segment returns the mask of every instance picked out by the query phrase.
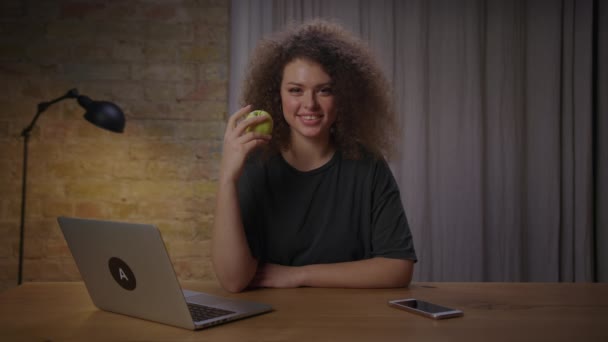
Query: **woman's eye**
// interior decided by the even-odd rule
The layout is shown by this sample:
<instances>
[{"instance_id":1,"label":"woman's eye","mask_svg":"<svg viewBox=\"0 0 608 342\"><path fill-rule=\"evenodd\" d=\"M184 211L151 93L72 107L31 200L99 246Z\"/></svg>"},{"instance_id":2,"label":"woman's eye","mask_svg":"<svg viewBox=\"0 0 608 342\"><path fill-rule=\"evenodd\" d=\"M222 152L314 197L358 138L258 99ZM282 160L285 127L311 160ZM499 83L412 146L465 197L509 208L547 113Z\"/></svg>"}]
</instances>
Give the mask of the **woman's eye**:
<instances>
[{"instance_id":1,"label":"woman's eye","mask_svg":"<svg viewBox=\"0 0 608 342\"><path fill-rule=\"evenodd\" d=\"M289 93L300 93L301 91L301 89L299 88L290 88L288 89Z\"/></svg>"},{"instance_id":2,"label":"woman's eye","mask_svg":"<svg viewBox=\"0 0 608 342\"><path fill-rule=\"evenodd\" d=\"M327 87L328 88L322 88L318 91L322 94L329 95L333 93L331 88Z\"/></svg>"}]
</instances>

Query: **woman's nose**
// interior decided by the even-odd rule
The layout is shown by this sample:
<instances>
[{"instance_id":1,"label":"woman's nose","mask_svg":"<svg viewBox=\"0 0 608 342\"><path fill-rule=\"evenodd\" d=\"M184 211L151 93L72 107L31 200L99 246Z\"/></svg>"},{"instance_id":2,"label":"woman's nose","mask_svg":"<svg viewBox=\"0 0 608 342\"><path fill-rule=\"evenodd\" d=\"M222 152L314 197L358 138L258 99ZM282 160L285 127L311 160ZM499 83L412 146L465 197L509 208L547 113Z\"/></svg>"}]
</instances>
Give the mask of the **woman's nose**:
<instances>
[{"instance_id":1,"label":"woman's nose","mask_svg":"<svg viewBox=\"0 0 608 342\"><path fill-rule=\"evenodd\" d=\"M312 109L316 108L318 103L317 102L316 95L313 91L309 91L305 96L304 102L305 108Z\"/></svg>"}]
</instances>

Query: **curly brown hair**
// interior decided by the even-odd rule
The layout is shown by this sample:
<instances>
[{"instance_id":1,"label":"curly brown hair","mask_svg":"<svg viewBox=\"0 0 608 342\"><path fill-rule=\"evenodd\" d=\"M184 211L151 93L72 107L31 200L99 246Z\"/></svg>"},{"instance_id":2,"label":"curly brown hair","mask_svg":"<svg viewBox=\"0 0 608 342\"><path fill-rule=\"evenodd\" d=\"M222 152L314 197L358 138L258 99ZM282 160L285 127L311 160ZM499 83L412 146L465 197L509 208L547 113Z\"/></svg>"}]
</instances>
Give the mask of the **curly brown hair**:
<instances>
[{"instance_id":1,"label":"curly brown hair","mask_svg":"<svg viewBox=\"0 0 608 342\"><path fill-rule=\"evenodd\" d=\"M332 130L333 143L347 158L358 159L361 155L361 147L377 157L389 157L395 132L395 116L389 84L366 45L339 25L328 21L317 19L298 25L292 25L281 32L260 41L253 53L249 63L248 73L244 81L241 104L251 104L254 109L264 109L272 115L274 126L270 147L271 151L277 152L289 148L290 136L290 128L284 118L281 105L280 88L285 66L295 59L304 58L319 63L332 80L332 92L336 100L337 117Z\"/></svg>"}]
</instances>

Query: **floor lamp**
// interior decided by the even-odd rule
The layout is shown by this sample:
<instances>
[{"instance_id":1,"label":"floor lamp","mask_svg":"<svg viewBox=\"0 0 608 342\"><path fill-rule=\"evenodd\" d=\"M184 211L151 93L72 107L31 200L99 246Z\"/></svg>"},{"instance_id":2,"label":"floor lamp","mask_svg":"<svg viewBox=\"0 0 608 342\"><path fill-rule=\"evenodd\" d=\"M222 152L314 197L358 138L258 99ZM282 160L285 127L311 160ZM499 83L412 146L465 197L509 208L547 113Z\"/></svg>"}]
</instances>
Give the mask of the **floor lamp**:
<instances>
[{"instance_id":1,"label":"floor lamp","mask_svg":"<svg viewBox=\"0 0 608 342\"><path fill-rule=\"evenodd\" d=\"M26 206L27 165L28 155L28 145L30 134L34 127L36 122L41 114L52 105L65 99L77 99L78 103L86 110L84 117L86 120L99 127L118 133L123 133L125 125L125 117L121 109L116 105L110 102L100 101L94 101L83 95L79 95L77 89L72 89L63 96L47 102L42 102L38 104L37 112L29 125L22 131L21 135L24 140L23 160L22 171L22 193L20 231L19 248L19 254L18 285L22 284L25 222Z\"/></svg>"}]
</instances>

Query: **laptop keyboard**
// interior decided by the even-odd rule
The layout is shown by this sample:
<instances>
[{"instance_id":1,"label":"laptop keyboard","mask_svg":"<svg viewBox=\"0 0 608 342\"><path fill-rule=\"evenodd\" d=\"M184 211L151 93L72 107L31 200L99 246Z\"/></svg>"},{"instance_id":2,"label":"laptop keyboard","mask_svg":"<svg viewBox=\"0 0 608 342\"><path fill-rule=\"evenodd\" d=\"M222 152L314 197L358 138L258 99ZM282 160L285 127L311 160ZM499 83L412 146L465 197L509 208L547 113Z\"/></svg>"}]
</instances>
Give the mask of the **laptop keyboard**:
<instances>
[{"instance_id":1,"label":"laptop keyboard","mask_svg":"<svg viewBox=\"0 0 608 342\"><path fill-rule=\"evenodd\" d=\"M235 312L220 309L201 305L198 304L188 303L188 306L194 322L196 322L214 318L234 313Z\"/></svg>"}]
</instances>

